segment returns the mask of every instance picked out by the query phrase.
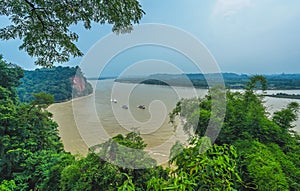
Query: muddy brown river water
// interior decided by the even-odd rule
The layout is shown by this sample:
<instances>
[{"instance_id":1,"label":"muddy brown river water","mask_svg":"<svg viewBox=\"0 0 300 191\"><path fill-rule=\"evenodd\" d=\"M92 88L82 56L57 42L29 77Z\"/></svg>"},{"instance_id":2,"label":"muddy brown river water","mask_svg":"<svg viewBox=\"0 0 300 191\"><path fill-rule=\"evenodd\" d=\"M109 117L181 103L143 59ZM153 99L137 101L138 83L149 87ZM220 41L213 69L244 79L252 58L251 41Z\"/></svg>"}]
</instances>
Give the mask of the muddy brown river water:
<instances>
[{"instance_id":1,"label":"muddy brown river water","mask_svg":"<svg viewBox=\"0 0 300 191\"><path fill-rule=\"evenodd\" d=\"M207 93L207 89L196 89L185 87L172 87L152 85L137 84L115 83L111 80L103 80L99 81L91 81L94 87L94 94L84 97L78 98L68 102L54 104L50 106L48 110L54 114L53 118L59 125L59 133L61 137L66 151L76 154L76 153L84 155L88 153L88 147L101 143L118 134L125 134L132 131L139 131L147 146L146 151L161 164L167 162L170 149L177 140L184 142L187 138L181 128L174 128L169 122L169 118L168 114L175 106L178 101L182 98L189 98L197 96L202 97ZM267 109L271 113L285 106L292 101L297 101L300 105L300 100L296 100L266 97L264 98ZM268 91L269 94L280 92L294 94L300 94L300 90L283 90ZM295 123L296 129L300 134L300 119ZM145 105L145 109L138 108L139 105Z\"/></svg>"}]
</instances>

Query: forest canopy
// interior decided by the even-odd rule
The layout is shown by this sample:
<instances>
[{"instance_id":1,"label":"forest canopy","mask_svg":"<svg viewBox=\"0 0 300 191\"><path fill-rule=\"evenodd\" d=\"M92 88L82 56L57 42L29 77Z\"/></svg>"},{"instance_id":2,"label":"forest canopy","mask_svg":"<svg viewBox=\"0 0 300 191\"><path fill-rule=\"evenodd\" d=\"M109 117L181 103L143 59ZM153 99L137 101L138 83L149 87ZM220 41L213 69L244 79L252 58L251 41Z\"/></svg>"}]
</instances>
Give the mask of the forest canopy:
<instances>
[{"instance_id":1,"label":"forest canopy","mask_svg":"<svg viewBox=\"0 0 300 191\"><path fill-rule=\"evenodd\" d=\"M63 67L59 66L59 67L37 69L33 71L24 71L24 77L20 80L21 84L18 86L17 90L20 101L25 102L29 102L34 100L34 94L38 93L43 92L50 94L54 96L54 102L60 102L70 100L74 98L91 94L94 91L91 85L86 79L81 71L80 67Z\"/></svg>"}]
</instances>

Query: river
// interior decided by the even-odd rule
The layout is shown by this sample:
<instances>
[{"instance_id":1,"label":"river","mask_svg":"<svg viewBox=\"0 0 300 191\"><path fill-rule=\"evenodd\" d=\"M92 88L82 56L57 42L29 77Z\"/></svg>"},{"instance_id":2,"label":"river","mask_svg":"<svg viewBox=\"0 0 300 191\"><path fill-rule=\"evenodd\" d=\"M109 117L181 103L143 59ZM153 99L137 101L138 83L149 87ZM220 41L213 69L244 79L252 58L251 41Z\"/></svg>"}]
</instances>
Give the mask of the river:
<instances>
[{"instance_id":1,"label":"river","mask_svg":"<svg viewBox=\"0 0 300 191\"><path fill-rule=\"evenodd\" d=\"M174 128L169 122L169 118L168 114L175 106L178 101L182 98L189 98L197 96L202 97L207 93L207 89L195 89L187 87L172 87L153 85L138 84L116 83L111 80L103 80L99 81L90 81L94 88L94 93L89 96L78 98L68 102L54 104L49 107L49 111L53 113L53 118L59 125L59 133L61 137L66 151L76 154L76 153L84 155L88 152L88 147L101 143L118 134L125 134L132 131L139 131L147 146L146 151L161 164L167 162L170 149L176 141L186 142L187 137L181 128ZM296 100L266 97L264 98L267 109L271 113L285 106L292 101L297 101L300 105L300 100ZM279 92L294 94L300 94L300 90L285 90L281 91L267 91L271 94ZM295 123L296 127L296 131L300 132L300 119ZM145 109L136 108L139 105L145 105ZM129 108L124 109L125 105ZM112 102L115 98L116 102Z\"/></svg>"}]
</instances>

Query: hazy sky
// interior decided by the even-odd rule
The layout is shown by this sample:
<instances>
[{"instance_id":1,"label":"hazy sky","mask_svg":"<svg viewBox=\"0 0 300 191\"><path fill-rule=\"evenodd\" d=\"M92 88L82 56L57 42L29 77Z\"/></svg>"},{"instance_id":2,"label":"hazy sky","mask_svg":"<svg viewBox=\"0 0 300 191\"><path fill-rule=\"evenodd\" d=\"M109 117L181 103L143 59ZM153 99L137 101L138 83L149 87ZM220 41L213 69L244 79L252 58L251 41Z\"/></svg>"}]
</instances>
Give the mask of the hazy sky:
<instances>
[{"instance_id":1,"label":"hazy sky","mask_svg":"<svg viewBox=\"0 0 300 191\"><path fill-rule=\"evenodd\" d=\"M158 23L170 25L177 27L191 34L204 44L209 50L216 60L222 72L229 72L258 74L281 73L300 73L300 0L294 0L200 0L141 0L142 7L146 14L140 23ZM182 61L179 65L184 72L193 72L193 67L190 67L186 60L178 57L178 55L166 54L162 57L155 53L161 50L156 47L141 47L141 49L128 51L123 53L121 57L113 59L116 60L122 58L122 62L127 63L123 67L133 64L132 61L150 64L150 61L143 62L143 60L158 60L157 63L173 62L176 57L178 62ZM22 51L17 50L21 42L17 40L12 40L7 42L0 41L0 52L6 60L18 64L27 69L34 69L33 60ZM93 44L111 32L111 26L107 25L103 26L94 25L91 31L82 30L82 26L75 26L74 29L80 34L80 39L76 44L85 54L91 48ZM122 72L118 64L112 61L110 69L107 69L108 74L118 73ZM75 65L81 63L81 58L77 58L64 65ZM153 54L147 56L143 50L153 51ZM7 23L4 19L0 19L1 26L5 26ZM138 52L139 58L132 59Z\"/></svg>"}]
</instances>

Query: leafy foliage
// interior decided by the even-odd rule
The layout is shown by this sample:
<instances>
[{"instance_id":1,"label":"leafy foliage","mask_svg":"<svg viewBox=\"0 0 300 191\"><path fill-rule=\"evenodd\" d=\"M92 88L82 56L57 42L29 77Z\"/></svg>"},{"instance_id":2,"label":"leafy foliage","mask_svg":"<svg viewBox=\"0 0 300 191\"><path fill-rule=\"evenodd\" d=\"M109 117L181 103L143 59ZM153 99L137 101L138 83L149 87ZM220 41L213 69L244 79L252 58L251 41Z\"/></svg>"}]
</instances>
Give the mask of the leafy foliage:
<instances>
[{"instance_id":1,"label":"leafy foliage","mask_svg":"<svg viewBox=\"0 0 300 191\"><path fill-rule=\"evenodd\" d=\"M131 132L124 136L120 134L116 136L104 143L99 145L95 145L91 150L98 153L97 155L103 160L110 164L117 166L121 173L127 174L132 180L128 179L127 185L128 183L129 185L131 180L135 186L137 190L146 190L146 183L153 175L158 176L163 176L164 173L161 167L156 167L156 161L153 159L143 150L146 146L146 145L140 136L136 132Z\"/></svg>"},{"instance_id":2,"label":"leafy foliage","mask_svg":"<svg viewBox=\"0 0 300 191\"><path fill-rule=\"evenodd\" d=\"M254 90L258 82L262 82L262 88L266 89L266 80L260 76L256 76L247 84L247 89L243 92L227 92L225 120L222 125L222 129L215 143L233 145L236 147L238 155L237 165L239 169L239 173L244 182L241 190L298 190L300 185L299 182L299 168L300 148L299 135L291 129L295 126L291 124L297 119L299 107L297 103L293 102L287 105L287 107L275 112L271 118L263 105L263 100L261 95L256 95ZM210 95L202 99L195 99L181 100L171 114L172 119L176 116L181 116L187 121L184 125L184 129L187 131L193 130L197 136L202 137L207 127L209 120L215 117L212 115Z\"/></svg>"},{"instance_id":3,"label":"leafy foliage","mask_svg":"<svg viewBox=\"0 0 300 191\"><path fill-rule=\"evenodd\" d=\"M46 98L45 96L40 97L42 92L53 95L54 99L54 102L60 102L70 100L70 99L91 94L93 91L91 84L87 82L86 78L84 76L79 67L60 67L62 66L49 69L37 69L33 71L25 71L25 76L21 80L22 84L17 88L19 97L22 102L30 102L34 99L37 100L36 96L38 95L39 99L43 97Z\"/></svg>"},{"instance_id":4,"label":"leafy foliage","mask_svg":"<svg viewBox=\"0 0 300 191\"><path fill-rule=\"evenodd\" d=\"M282 148L281 148L276 144L269 144L267 145L269 150L270 150L271 156L272 156L279 162L283 172L285 176L285 178L289 186L290 190L299 190L300 188L300 183L299 185L300 179L300 178L299 157L298 159L300 153L299 150L299 142L298 145L293 149L297 148L297 150L292 149L288 152L284 152Z\"/></svg>"},{"instance_id":5,"label":"leafy foliage","mask_svg":"<svg viewBox=\"0 0 300 191\"><path fill-rule=\"evenodd\" d=\"M4 0L0 2L0 15L7 16L12 24L0 29L0 38L4 40L20 38L24 41L19 48L24 50L32 57L37 57L35 64L46 67L52 67L54 63L58 63L67 62L71 56L77 57L84 54L78 49L74 43L79 38L77 34L70 30L70 26L83 22L85 29L90 29L93 22L104 24L106 23L113 24L112 30L118 33L131 31L133 23L138 23L144 13L138 1L136 0L109 0L97 1L87 0L83 1L79 0L65 1L33 0L26 0L22 1L16 0Z\"/></svg>"},{"instance_id":6,"label":"leafy foliage","mask_svg":"<svg viewBox=\"0 0 300 191\"><path fill-rule=\"evenodd\" d=\"M261 191L268 190L289 190L289 186L287 180L289 175L285 174L280 163L276 157L272 153L267 146L257 141L243 141L236 143L238 148L240 157L239 166L243 168L243 174L242 176L246 184L249 189L253 189Z\"/></svg>"},{"instance_id":7,"label":"leafy foliage","mask_svg":"<svg viewBox=\"0 0 300 191\"><path fill-rule=\"evenodd\" d=\"M12 180L9 181L5 180L0 184L0 190L3 191L14 191L16 187L15 182Z\"/></svg>"},{"instance_id":8,"label":"leafy foliage","mask_svg":"<svg viewBox=\"0 0 300 191\"><path fill-rule=\"evenodd\" d=\"M14 92L17 85L19 84L17 80L22 76L22 71L17 67L11 67L12 65L6 63L5 61L1 60L1 66L0 71L7 81L0 84L0 161L0 182L2 182L2 187L13 190L29 190L35 188L39 188L48 175L47 173L49 169L63 153L63 147L57 132L57 124L51 120L52 115L41 107L41 104L45 104L39 100L33 100L33 104L21 104L15 96ZM42 95L47 97L49 95Z\"/></svg>"},{"instance_id":9,"label":"leafy foliage","mask_svg":"<svg viewBox=\"0 0 300 191\"><path fill-rule=\"evenodd\" d=\"M22 68L21 68L16 65L9 63L8 64L5 60L4 61L2 56L0 53L0 87L7 89L6 93L7 91L9 97L10 97L15 103L17 99L16 90L15 90L18 85L20 85L20 83L19 79L23 77L24 75Z\"/></svg>"},{"instance_id":10,"label":"leafy foliage","mask_svg":"<svg viewBox=\"0 0 300 191\"><path fill-rule=\"evenodd\" d=\"M212 190L233 190L241 187L242 181L238 173L236 160L237 156L236 149L232 146L227 145L219 146L215 145L210 148L210 141L206 136L201 139L193 139L188 148L184 148L181 144L176 145L172 148L173 152L171 154L175 156L170 161L170 163L173 167L169 174L171 175L166 179L158 178L154 177L148 184L148 189L151 190ZM207 148L205 152L202 151L203 147L204 143Z\"/></svg>"},{"instance_id":11,"label":"leafy foliage","mask_svg":"<svg viewBox=\"0 0 300 191\"><path fill-rule=\"evenodd\" d=\"M40 93L34 94L34 99L31 103L32 105L36 105L42 108L46 108L54 102L54 98L53 95L45 93L46 92L42 92Z\"/></svg>"},{"instance_id":12,"label":"leafy foliage","mask_svg":"<svg viewBox=\"0 0 300 191\"><path fill-rule=\"evenodd\" d=\"M292 102L288 104L287 107L281 110L274 113L273 117L273 121L283 129L286 129L287 131L294 127L292 124L293 121L296 121L298 117L297 112L299 111L300 107L298 103L296 102Z\"/></svg>"},{"instance_id":13,"label":"leafy foliage","mask_svg":"<svg viewBox=\"0 0 300 191\"><path fill-rule=\"evenodd\" d=\"M98 152L98 155L105 160L113 164L121 166L122 168L137 169L152 168L156 165L156 161L150 158L150 157L143 149L147 146L142 139L137 133L132 132L124 136L120 134L102 144L93 146L91 149L95 152Z\"/></svg>"}]
</instances>

